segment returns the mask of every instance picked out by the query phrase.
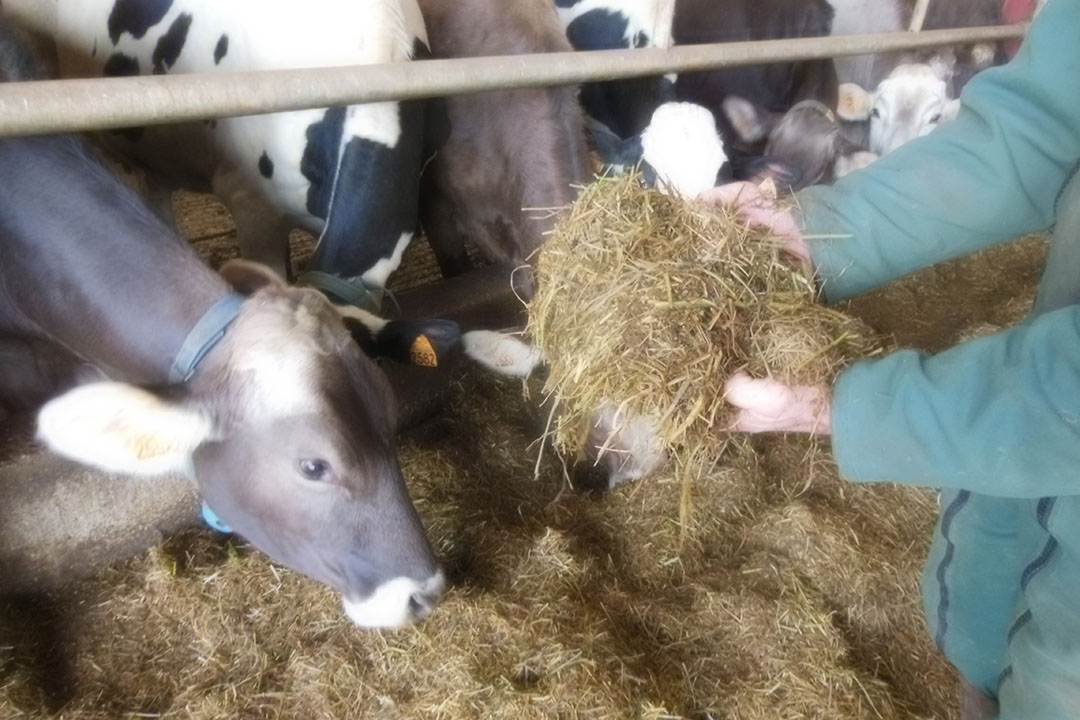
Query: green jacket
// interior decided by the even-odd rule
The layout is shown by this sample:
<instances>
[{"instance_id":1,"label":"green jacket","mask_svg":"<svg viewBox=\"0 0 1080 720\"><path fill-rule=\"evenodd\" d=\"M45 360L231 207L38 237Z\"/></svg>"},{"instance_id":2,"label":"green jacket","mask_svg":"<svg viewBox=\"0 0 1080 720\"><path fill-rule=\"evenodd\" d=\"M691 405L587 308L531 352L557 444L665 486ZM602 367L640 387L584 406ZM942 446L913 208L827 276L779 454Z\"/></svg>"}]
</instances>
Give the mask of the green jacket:
<instances>
[{"instance_id":1,"label":"green jacket","mask_svg":"<svg viewBox=\"0 0 1080 720\"><path fill-rule=\"evenodd\" d=\"M832 445L842 475L852 481L888 481L942 488L942 509L924 572L922 589L928 627L938 646L967 679L1000 702L1000 720L1080 718L1080 179L1075 178L1080 156L1080 1L1049 0L1012 64L981 73L967 85L957 119L830 187L811 187L797 196L815 265L827 300L847 298L919 268L1053 226L1050 256L1032 316L1016 328L961 344L935 356L908 350L853 365L839 375L833 390Z\"/></svg>"},{"instance_id":2,"label":"green jacket","mask_svg":"<svg viewBox=\"0 0 1080 720\"><path fill-rule=\"evenodd\" d=\"M812 256L827 299L835 301L875 287L917 269L1058 224L1058 231L1053 255L1080 255L1080 224L1073 217L1065 229L1057 206L1080 160L1080 6L1073 0L1049 3L1013 63L978 74L965 90L957 119L829 187L812 187L797 195L807 235L846 235L840 239L810 240ZM1047 314L1010 331L968 343L932 357L911 351L899 352L877 362L856 364L841 375L835 385L832 423L834 452L844 476L853 481L887 480L927 486L960 488L1013 498L1080 493L1080 308L1069 303L1080 302L1080 263L1049 262L1037 310Z\"/></svg>"}]
</instances>

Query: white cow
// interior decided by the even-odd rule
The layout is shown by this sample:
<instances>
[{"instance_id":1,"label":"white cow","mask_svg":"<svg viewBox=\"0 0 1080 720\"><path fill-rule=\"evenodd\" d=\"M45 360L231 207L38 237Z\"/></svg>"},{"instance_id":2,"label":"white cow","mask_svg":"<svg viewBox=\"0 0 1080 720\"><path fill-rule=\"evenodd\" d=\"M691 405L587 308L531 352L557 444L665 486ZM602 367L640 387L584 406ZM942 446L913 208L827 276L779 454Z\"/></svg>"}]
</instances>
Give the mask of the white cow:
<instances>
[{"instance_id":1,"label":"white cow","mask_svg":"<svg viewBox=\"0 0 1080 720\"><path fill-rule=\"evenodd\" d=\"M880 156L919 136L926 135L939 125L955 117L960 100L949 97L948 86L939 69L927 64L906 64L898 66L872 93L853 83L841 83L838 116L847 121L869 120L869 151Z\"/></svg>"}]
</instances>

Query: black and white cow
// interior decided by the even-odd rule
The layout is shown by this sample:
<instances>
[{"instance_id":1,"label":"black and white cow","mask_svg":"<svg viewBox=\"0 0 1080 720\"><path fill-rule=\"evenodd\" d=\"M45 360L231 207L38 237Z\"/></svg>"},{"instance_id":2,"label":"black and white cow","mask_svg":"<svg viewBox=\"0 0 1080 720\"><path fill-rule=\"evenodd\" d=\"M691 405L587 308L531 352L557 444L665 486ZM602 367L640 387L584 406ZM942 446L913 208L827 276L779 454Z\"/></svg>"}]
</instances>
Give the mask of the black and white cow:
<instances>
[{"instance_id":1,"label":"black and white cow","mask_svg":"<svg viewBox=\"0 0 1080 720\"><path fill-rule=\"evenodd\" d=\"M730 166L713 115L702 106L678 102L675 95L675 75L587 84L581 88L581 102L589 118L589 129L594 147L606 165L617 172L641 163L646 178L681 195L692 197L721 181L730 179ZM675 0L554 0L569 40L574 49L581 51L671 46Z\"/></svg>"},{"instance_id":2,"label":"black and white cow","mask_svg":"<svg viewBox=\"0 0 1080 720\"><path fill-rule=\"evenodd\" d=\"M749 176L763 167L751 162L763 152L770 126L745 127L746 117L725 106L729 98L738 98L754 110L753 117L779 117L800 100L812 99L836 106L836 75L829 61L813 61L680 74L623 83L602 83L583 89L583 104L597 126L592 133L603 156L607 148L617 148L620 152L606 151L617 163L643 154L650 164L673 167L664 174L675 176L698 163L729 163L717 179ZM825 0L800 0L796 2L736 0L715 3L708 0L556 0L572 43L578 49L677 45L827 35L831 26L832 10ZM723 140L719 153L712 150L717 134ZM690 175L703 179L704 170ZM776 165L765 165L766 175Z\"/></svg>"},{"instance_id":3,"label":"black and white cow","mask_svg":"<svg viewBox=\"0 0 1080 720\"><path fill-rule=\"evenodd\" d=\"M320 237L304 283L322 288L338 299L376 308L389 274L396 268L416 228L419 178L434 124L426 122L424 102L389 102L236 118L134 130L133 153L170 185L215 192L234 215L242 255L268 264L284 275L288 267L288 232L298 225ZM404 61L428 56L426 34L416 0L314 0L302 3L201 0L7 0L3 11L56 39L62 76L204 73L284 68L307 68Z\"/></svg>"},{"instance_id":4,"label":"black and white cow","mask_svg":"<svg viewBox=\"0 0 1080 720\"><path fill-rule=\"evenodd\" d=\"M680 74L675 85L679 100L697 103L711 110L726 142L736 177L750 177L761 168L757 159L764 154L773 123L760 124L762 117L778 119L800 101L816 101L835 108L837 89L835 70L828 59L762 65ZM832 9L824 0L737 0L719 3L708 0L677 0L674 18L673 38L676 45L828 36L832 23ZM787 164L785 185L792 184L788 174L800 176L811 174L812 170L798 166L798 157L772 157L768 160ZM755 110L751 116L738 112L734 100L740 101Z\"/></svg>"},{"instance_id":5,"label":"black and white cow","mask_svg":"<svg viewBox=\"0 0 1080 720\"><path fill-rule=\"evenodd\" d=\"M230 526L270 556L340 591L348 617L361 626L394 627L428 615L440 595L444 580L403 481L394 446L396 402L385 376L358 348L337 309L318 291L291 287L263 265L238 260L216 275L137 195L103 167L83 141L69 135L0 140L0 346L0 399L31 401L52 395L38 414L39 439L59 453L99 468L150 476L170 471L191 474L208 504ZM17 42L0 17L0 81L26 79ZM377 324L368 329L376 341L387 327Z\"/></svg>"}]
</instances>

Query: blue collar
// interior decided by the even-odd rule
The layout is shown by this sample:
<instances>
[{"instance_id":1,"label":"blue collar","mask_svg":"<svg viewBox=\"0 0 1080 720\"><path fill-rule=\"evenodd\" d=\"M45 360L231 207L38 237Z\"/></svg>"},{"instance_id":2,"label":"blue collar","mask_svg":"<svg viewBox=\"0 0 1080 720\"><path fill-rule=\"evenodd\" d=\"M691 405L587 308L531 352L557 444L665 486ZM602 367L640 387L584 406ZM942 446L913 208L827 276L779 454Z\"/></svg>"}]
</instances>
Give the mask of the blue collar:
<instances>
[{"instance_id":1,"label":"blue collar","mask_svg":"<svg viewBox=\"0 0 1080 720\"><path fill-rule=\"evenodd\" d=\"M176 355L169 374L169 383L183 383L190 379L199 363L205 356L223 337L227 327L238 316L240 308L246 297L236 292L231 292L214 303L203 315L188 334Z\"/></svg>"}]
</instances>

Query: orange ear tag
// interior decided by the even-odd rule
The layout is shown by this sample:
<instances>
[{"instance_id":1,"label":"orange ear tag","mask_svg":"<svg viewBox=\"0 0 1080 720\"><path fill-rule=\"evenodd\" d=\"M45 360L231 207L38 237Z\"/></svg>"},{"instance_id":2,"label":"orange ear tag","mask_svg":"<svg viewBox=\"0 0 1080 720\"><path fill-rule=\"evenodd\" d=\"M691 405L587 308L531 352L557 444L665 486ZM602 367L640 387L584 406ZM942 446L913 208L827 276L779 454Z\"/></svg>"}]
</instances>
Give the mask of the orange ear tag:
<instances>
[{"instance_id":1,"label":"orange ear tag","mask_svg":"<svg viewBox=\"0 0 1080 720\"><path fill-rule=\"evenodd\" d=\"M423 367L437 367L438 363L437 359L437 355L431 343L425 335L421 334L416 337L411 346L410 351L410 359L413 364Z\"/></svg>"}]
</instances>

